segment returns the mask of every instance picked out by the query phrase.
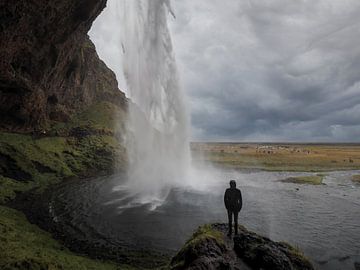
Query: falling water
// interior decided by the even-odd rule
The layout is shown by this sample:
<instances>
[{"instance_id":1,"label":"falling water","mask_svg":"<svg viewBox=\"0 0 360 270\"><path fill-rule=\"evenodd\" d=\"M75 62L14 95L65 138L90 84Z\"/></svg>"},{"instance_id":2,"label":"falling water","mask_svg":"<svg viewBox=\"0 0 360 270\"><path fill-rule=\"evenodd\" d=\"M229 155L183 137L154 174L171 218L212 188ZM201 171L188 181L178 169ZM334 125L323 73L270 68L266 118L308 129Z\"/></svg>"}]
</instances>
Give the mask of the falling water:
<instances>
[{"instance_id":1,"label":"falling water","mask_svg":"<svg viewBox=\"0 0 360 270\"><path fill-rule=\"evenodd\" d=\"M137 199L137 203L150 203L154 205L159 204L165 199L171 187L184 182L189 168L189 162L188 119L184 102L184 96L180 86L177 68L167 21L168 14L173 14L170 4L170 0L122 0L119 8L121 24L124 74L126 79L129 97L135 104L130 104L129 112L127 142L128 146L130 166L128 174L129 180L126 187Z\"/></svg>"}]
</instances>

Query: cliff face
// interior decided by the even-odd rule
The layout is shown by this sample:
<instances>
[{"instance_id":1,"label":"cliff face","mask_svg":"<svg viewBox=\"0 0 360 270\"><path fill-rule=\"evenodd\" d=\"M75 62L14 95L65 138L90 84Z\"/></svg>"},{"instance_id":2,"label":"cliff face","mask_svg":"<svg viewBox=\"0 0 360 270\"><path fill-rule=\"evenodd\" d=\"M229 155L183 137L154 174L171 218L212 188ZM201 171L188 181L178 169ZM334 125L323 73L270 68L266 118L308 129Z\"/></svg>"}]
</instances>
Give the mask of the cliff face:
<instances>
[{"instance_id":1,"label":"cliff face","mask_svg":"<svg viewBox=\"0 0 360 270\"><path fill-rule=\"evenodd\" d=\"M0 0L0 168L0 203L15 197L16 193L30 190L36 187L45 187L68 177L79 177L96 175L101 171L109 173L117 169L125 170L127 159L122 140L127 112L127 98L118 88L115 74L99 59L94 46L87 35L92 23L104 8L107 0L20 0L14 1Z\"/></svg>"},{"instance_id":2,"label":"cliff face","mask_svg":"<svg viewBox=\"0 0 360 270\"><path fill-rule=\"evenodd\" d=\"M47 128L52 120L64 122L68 121L73 114L97 102L108 101L115 103L121 106L127 104L124 94L118 90L117 83L115 76L98 57L94 46L87 35L92 23L106 5L106 0L62 0L54 1L46 0L28 1L24 0L14 1L0 0L0 111L2 118L0 124L0 129L8 131L26 132L39 131Z\"/></svg>"}]
</instances>

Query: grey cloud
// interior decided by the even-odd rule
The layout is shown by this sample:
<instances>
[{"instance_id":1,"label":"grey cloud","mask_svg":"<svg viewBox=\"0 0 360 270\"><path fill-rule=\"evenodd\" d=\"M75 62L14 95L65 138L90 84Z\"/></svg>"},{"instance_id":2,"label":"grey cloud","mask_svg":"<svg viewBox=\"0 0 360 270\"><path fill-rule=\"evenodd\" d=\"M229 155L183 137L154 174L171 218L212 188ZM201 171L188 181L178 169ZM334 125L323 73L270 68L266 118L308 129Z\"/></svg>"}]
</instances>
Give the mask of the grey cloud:
<instances>
[{"instance_id":1,"label":"grey cloud","mask_svg":"<svg viewBox=\"0 0 360 270\"><path fill-rule=\"evenodd\" d=\"M360 2L356 0L331 0L297 1L275 0L271 1L255 0L238 1L234 0L173 0L173 8L176 14L176 19L170 19L170 24L174 46L184 87L188 96L188 105L192 118L193 140L219 140L311 141L359 141L360 129L360 51ZM117 33L118 29L116 15L114 11L117 0L108 0L109 7L96 22L90 34L97 47L99 54L116 73L121 87L125 88L121 68L117 59L121 57L121 46Z\"/></svg>"},{"instance_id":2,"label":"grey cloud","mask_svg":"<svg viewBox=\"0 0 360 270\"><path fill-rule=\"evenodd\" d=\"M287 1L283 0L269 1L226 1L227 5L221 0L205 1L177 0L174 5L178 21L172 23L174 42L186 89L190 100L195 140L243 140L358 141L360 120L358 120L360 99L360 58L359 44L360 38L359 17L360 5L359 1Z\"/></svg>"}]
</instances>

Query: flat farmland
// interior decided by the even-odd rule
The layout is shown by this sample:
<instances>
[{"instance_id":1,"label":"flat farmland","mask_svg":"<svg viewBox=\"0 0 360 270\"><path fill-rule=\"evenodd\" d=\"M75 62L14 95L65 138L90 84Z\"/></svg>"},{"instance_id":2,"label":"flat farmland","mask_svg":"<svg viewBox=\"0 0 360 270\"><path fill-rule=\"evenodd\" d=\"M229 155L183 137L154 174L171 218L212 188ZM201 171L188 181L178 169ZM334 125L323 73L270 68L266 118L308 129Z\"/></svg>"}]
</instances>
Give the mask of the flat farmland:
<instances>
[{"instance_id":1,"label":"flat farmland","mask_svg":"<svg viewBox=\"0 0 360 270\"><path fill-rule=\"evenodd\" d=\"M192 156L195 161L200 159L223 166L239 169L258 169L272 171L296 171L313 172L343 170L356 170L360 169L360 144L310 144L264 143L205 143L193 142L191 145Z\"/></svg>"}]
</instances>

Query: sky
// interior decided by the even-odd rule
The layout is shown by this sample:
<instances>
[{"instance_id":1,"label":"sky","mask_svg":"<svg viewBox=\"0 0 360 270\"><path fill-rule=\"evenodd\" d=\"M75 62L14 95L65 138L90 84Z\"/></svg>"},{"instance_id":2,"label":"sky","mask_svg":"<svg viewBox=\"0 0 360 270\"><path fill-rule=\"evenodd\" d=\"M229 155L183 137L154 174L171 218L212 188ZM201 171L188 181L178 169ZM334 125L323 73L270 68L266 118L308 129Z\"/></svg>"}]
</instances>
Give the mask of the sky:
<instances>
[{"instance_id":1,"label":"sky","mask_svg":"<svg viewBox=\"0 0 360 270\"><path fill-rule=\"evenodd\" d=\"M173 0L172 4L176 19L169 15L169 25L172 35L174 49L184 90L187 97L187 105L191 118L191 141L254 141L277 142L360 142L360 1L356 0L206 0ZM117 0L108 0L108 7L95 22L89 34L96 46L98 53L108 66L116 72L120 89L126 91L126 86L119 60L121 54L120 29L115 6Z\"/></svg>"}]
</instances>

